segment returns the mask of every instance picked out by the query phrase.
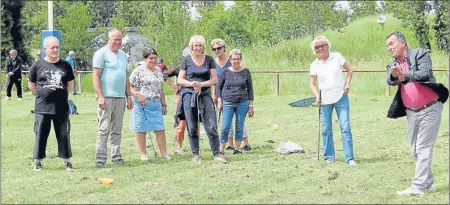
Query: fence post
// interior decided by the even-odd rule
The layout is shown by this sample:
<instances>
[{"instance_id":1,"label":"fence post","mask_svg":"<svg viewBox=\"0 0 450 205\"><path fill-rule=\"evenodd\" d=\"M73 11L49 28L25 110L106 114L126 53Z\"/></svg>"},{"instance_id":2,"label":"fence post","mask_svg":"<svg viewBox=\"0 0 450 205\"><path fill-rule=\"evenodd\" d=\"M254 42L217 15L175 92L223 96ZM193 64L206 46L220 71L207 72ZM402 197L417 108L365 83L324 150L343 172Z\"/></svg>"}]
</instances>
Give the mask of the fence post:
<instances>
[{"instance_id":1,"label":"fence post","mask_svg":"<svg viewBox=\"0 0 450 205\"><path fill-rule=\"evenodd\" d=\"M275 78L276 88L276 96L279 96L279 75L278 70L275 74Z\"/></svg>"},{"instance_id":2,"label":"fence post","mask_svg":"<svg viewBox=\"0 0 450 205\"><path fill-rule=\"evenodd\" d=\"M82 91L81 92L82 88L82 75L79 71L78 73L78 88L79 86L78 92L81 93Z\"/></svg>"},{"instance_id":3,"label":"fence post","mask_svg":"<svg viewBox=\"0 0 450 205\"><path fill-rule=\"evenodd\" d=\"M390 85L387 84L386 87L386 91L385 95L388 96L390 96Z\"/></svg>"}]
</instances>

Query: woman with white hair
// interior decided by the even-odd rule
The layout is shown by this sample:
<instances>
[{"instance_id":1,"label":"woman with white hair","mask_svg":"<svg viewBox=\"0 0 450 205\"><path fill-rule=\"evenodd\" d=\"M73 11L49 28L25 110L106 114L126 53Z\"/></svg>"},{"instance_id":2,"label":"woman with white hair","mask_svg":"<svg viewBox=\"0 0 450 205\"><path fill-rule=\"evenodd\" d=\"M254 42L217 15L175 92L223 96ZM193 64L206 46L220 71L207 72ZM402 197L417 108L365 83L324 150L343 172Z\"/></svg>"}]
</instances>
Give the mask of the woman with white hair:
<instances>
[{"instance_id":1,"label":"woman with white hair","mask_svg":"<svg viewBox=\"0 0 450 205\"><path fill-rule=\"evenodd\" d=\"M199 140L198 125L201 121L208 136L210 145L215 161L223 162L227 162L223 156L224 155L219 154L219 138L217 130L217 123L216 114L211 94L211 86L217 83L216 68L214 60L211 56L205 55L205 40L203 36L195 35L191 37L189 44L190 54L182 60L178 77L178 83L182 86L181 93L181 104L177 112L178 116L181 120L185 119L187 124L190 145L193 155L194 155L192 161L197 163L201 162L201 157L199 154Z\"/></svg>"},{"instance_id":2,"label":"woman with white hair","mask_svg":"<svg viewBox=\"0 0 450 205\"><path fill-rule=\"evenodd\" d=\"M349 165L356 165L353 153L353 143L350 125L349 103L348 94L353 72L351 67L346 61L344 57L338 52L330 52L331 45L328 39L324 36L317 36L310 45L313 52L318 57L310 64L310 89L316 98L316 103L320 105L321 113L320 120L321 118L322 127L323 147L324 159L327 164L333 163L335 160L334 145L332 131L332 114L333 108L335 108L340 124L344 153L345 163ZM347 77L345 82L343 78L342 69L347 70ZM317 89L316 85L317 79L319 82L319 92Z\"/></svg>"}]
</instances>

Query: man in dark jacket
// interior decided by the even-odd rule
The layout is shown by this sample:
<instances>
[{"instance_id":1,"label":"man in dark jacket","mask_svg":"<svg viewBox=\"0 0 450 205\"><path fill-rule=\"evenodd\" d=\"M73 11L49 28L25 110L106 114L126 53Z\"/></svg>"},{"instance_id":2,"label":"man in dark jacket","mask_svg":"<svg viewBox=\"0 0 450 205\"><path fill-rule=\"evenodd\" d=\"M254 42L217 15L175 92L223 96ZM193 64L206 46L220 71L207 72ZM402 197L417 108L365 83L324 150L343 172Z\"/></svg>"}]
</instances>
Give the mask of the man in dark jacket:
<instances>
[{"instance_id":1,"label":"man in dark jacket","mask_svg":"<svg viewBox=\"0 0 450 205\"><path fill-rule=\"evenodd\" d=\"M388 111L388 118L397 118L407 116L407 134L410 145L410 150L415 162L415 173L410 187L402 191L397 192L398 195L406 196L417 195L424 196L424 191L435 189L434 179L432 173L431 165L432 161L433 148L437 138L441 120L443 105L446 101L449 94L448 89L441 84L437 84L433 75L431 59L427 49L420 48L414 49L408 49L405 36L400 32L394 32L387 36L386 42L386 46L394 59L393 63L387 66L387 83L390 85L398 85L399 88Z\"/></svg>"},{"instance_id":2,"label":"man in dark jacket","mask_svg":"<svg viewBox=\"0 0 450 205\"><path fill-rule=\"evenodd\" d=\"M15 84L17 92L18 100L22 100L22 96L21 77L22 79L21 72L21 68L23 64L21 58L17 56L17 52L16 50L12 50L8 53L10 53L10 57L7 58L5 68L7 80L6 85L6 90L7 96L4 100L10 100L11 98L11 93L13 85L14 84Z\"/></svg>"}]
</instances>

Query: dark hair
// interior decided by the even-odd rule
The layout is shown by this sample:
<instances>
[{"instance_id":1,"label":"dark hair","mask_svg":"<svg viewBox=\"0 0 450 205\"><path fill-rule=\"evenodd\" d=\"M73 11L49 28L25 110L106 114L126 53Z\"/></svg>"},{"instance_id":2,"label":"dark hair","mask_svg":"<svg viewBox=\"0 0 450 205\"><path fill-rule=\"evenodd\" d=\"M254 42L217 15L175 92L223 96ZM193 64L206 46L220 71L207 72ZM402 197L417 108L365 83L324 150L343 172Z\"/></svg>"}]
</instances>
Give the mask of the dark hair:
<instances>
[{"instance_id":1,"label":"dark hair","mask_svg":"<svg viewBox=\"0 0 450 205\"><path fill-rule=\"evenodd\" d=\"M165 61L164 60L162 57L159 57L159 60L161 63Z\"/></svg>"},{"instance_id":2,"label":"dark hair","mask_svg":"<svg viewBox=\"0 0 450 205\"><path fill-rule=\"evenodd\" d=\"M151 56L149 55L153 54L157 55L157 53L155 49L151 48L144 48L143 53L144 60L145 59L149 57L147 56Z\"/></svg>"},{"instance_id":3,"label":"dark hair","mask_svg":"<svg viewBox=\"0 0 450 205\"><path fill-rule=\"evenodd\" d=\"M396 36L398 40L406 42L405 43L406 47L408 47L408 45L406 39L406 38L402 32L396 31L391 33L385 38L387 39L394 35L395 36Z\"/></svg>"}]
</instances>

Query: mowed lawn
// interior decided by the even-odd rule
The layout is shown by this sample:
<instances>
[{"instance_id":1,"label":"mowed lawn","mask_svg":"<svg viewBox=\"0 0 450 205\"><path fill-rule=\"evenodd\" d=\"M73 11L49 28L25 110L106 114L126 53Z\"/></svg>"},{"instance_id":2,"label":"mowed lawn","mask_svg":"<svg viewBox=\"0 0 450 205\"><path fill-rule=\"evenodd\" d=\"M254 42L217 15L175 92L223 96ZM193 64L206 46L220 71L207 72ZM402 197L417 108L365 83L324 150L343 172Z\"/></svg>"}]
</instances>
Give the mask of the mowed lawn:
<instances>
[{"instance_id":1,"label":"mowed lawn","mask_svg":"<svg viewBox=\"0 0 450 205\"><path fill-rule=\"evenodd\" d=\"M48 141L47 157L44 161L44 169L39 172L34 172L31 157L34 147L34 136L33 129L34 117L30 112L34 105L34 96L27 93L21 103L15 97L10 101L1 101L1 146L2 154L1 203L37 203L41 204L62 203L93 204L130 203L175 203L179 204L194 203L340 203L357 203L422 204L427 203L438 204L449 203L449 103L445 104L440 131L434 150L433 171L437 187L436 191L427 191L425 197L399 197L395 192L407 188L410 184L414 169L414 161L410 155L406 134L406 118L394 120L386 118L387 110L393 97L350 94L351 116L355 156L358 166L348 167L343 163L343 152L338 122L335 113L333 117L333 129L335 138L336 163L327 166L321 158L320 165L316 165L318 126L318 107L298 108L289 107L288 103L311 96L257 96L255 100L255 117L247 119L246 124L250 132L250 141L253 151L245 153L241 156L233 156L229 150L226 154L229 158L230 164L221 164L213 162L206 134L202 134L201 153L203 160L201 164L192 163L188 140L186 135L184 146L185 151L180 155L174 155L172 161L153 160L151 146L147 146L151 162L141 162L135 143L135 133L129 131L129 110L125 113L121 151L128 165L111 165L109 152L107 168L98 168L94 167L97 127L96 102L93 94L70 97L78 107L80 114L71 116L71 137L74 171L69 173L63 169L62 161L56 157L57 147L53 129ZM173 96L167 96L169 113L165 118L167 133L167 142L169 153L174 154L175 148L173 141ZM282 141L292 141L304 147L306 153L285 155L272 152ZM97 177L108 177L114 179L114 185L101 185L94 179ZM275 132L271 127L274 122L281 128Z\"/></svg>"}]
</instances>

